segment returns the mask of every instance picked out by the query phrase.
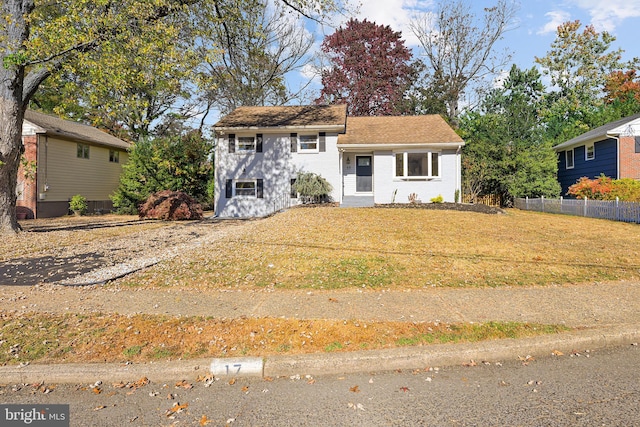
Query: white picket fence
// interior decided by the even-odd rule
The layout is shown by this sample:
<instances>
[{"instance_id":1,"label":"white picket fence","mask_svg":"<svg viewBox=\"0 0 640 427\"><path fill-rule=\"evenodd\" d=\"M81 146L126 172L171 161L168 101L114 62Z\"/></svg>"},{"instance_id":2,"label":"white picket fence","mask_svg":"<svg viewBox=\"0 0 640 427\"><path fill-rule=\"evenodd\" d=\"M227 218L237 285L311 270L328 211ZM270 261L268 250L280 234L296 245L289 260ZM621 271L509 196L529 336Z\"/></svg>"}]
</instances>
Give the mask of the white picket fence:
<instances>
[{"instance_id":1,"label":"white picket fence","mask_svg":"<svg viewBox=\"0 0 640 427\"><path fill-rule=\"evenodd\" d=\"M590 200L586 198L582 199L551 199L542 197L540 198L519 198L515 200L515 207L523 210L527 210L559 214L564 214L604 219L626 222L630 222L640 224L640 203L632 202Z\"/></svg>"}]
</instances>

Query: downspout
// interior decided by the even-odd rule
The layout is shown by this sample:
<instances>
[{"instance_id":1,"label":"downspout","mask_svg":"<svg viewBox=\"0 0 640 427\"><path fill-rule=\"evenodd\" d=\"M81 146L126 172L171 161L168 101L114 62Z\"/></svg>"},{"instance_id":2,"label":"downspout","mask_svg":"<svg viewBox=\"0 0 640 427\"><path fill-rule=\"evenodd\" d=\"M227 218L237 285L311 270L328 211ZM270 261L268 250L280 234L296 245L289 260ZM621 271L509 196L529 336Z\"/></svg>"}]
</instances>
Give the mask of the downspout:
<instances>
[{"instance_id":1,"label":"downspout","mask_svg":"<svg viewBox=\"0 0 640 427\"><path fill-rule=\"evenodd\" d=\"M461 181L461 146L458 146L457 150L456 151L456 189L458 193L459 197L459 202L462 202L462 198ZM455 191L454 193L454 200L455 198Z\"/></svg>"}]
</instances>

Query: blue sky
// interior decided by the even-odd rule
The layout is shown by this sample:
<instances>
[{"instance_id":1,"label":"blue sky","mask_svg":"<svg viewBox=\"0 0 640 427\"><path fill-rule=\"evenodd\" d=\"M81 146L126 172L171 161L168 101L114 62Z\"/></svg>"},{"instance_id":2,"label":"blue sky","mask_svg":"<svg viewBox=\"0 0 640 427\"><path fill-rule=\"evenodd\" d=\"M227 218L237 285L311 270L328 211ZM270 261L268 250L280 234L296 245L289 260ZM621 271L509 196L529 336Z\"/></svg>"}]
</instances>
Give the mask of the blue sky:
<instances>
[{"instance_id":1,"label":"blue sky","mask_svg":"<svg viewBox=\"0 0 640 427\"><path fill-rule=\"evenodd\" d=\"M626 60L640 56L640 0L521 0L517 17L516 28L508 32L500 43L500 47L509 47L513 54L513 62L521 68L529 68L535 65L534 58L546 55L554 39L557 25L570 20L580 20L583 25L592 24L598 32L607 31L616 37L613 48L621 47L625 51L622 58ZM363 0L360 9L359 19L365 18L378 24L389 25L396 31L401 31L408 46L417 48L417 42L408 27L409 20L415 12L426 12L434 10L436 2L429 0ZM477 14L481 15L483 9L494 5L496 1L468 0Z\"/></svg>"}]
</instances>

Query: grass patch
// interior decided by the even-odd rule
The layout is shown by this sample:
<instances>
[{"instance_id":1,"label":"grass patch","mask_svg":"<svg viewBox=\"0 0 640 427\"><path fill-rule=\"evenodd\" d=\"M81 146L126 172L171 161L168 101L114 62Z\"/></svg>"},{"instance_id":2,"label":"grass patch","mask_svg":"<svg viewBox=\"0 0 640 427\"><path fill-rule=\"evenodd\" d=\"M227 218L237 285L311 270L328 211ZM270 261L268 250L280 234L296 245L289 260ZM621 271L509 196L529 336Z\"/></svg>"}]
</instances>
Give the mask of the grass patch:
<instances>
[{"instance_id":1,"label":"grass patch","mask_svg":"<svg viewBox=\"0 0 640 427\"><path fill-rule=\"evenodd\" d=\"M637 243L640 239L639 225L587 218L509 210L507 215L489 215L465 212L415 209L339 209L329 208L293 209L269 218L244 224L229 237L202 250L188 252L179 257L123 279L119 283L131 286L200 289L271 287L282 289L327 289L360 287L389 288L529 286L640 278L640 263L637 257Z\"/></svg>"},{"instance_id":2,"label":"grass patch","mask_svg":"<svg viewBox=\"0 0 640 427\"><path fill-rule=\"evenodd\" d=\"M393 322L366 322L269 318L224 320L198 317L174 317L158 315L110 316L69 314L61 315L29 313L23 315L3 314L0 318L0 364L28 362L54 363L59 362L113 362L166 360L191 357L258 356L346 351L453 342L472 342L491 339L512 338L563 332L570 330L563 326L505 322L491 322L484 324L460 324Z\"/></svg>"}]
</instances>

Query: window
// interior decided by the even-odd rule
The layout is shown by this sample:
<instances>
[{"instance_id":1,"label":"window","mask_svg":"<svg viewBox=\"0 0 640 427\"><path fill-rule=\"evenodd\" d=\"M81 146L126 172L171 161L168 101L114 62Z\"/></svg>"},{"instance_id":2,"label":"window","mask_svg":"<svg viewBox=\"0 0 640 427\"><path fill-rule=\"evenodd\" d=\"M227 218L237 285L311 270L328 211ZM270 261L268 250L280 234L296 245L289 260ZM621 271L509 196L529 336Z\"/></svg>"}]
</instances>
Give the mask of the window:
<instances>
[{"instance_id":1,"label":"window","mask_svg":"<svg viewBox=\"0 0 640 427\"><path fill-rule=\"evenodd\" d=\"M318 152L318 135L298 135L299 142L300 152Z\"/></svg>"},{"instance_id":2,"label":"window","mask_svg":"<svg viewBox=\"0 0 640 427\"><path fill-rule=\"evenodd\" d=\"M77 146L77 157L80 158L89 159L89 145L78 143Z\"/></svg>"},{"instance_id":3,"label":"window","mask_svg":"<svg viewBox=\"0 0 640 427\"><path fill-rule=\"evenodd\" d=\"M225 197L228 199L238 196L249 197L264 198L264 190L263 179L245 179L239 180L227 179L225 185Z\"/></svg>"},{"instance_id":4,"label":"window","mask_svg":"<svg viewBox=\"0 0 640 427\"><path fill-rule=\"evenodd\" d=\"M111 150L109 150L109 162L115 163L119 163L119 151Z\"/></svg>"},{"instance_id":5,"label":"window","mask_svg":"<svg viewBox=\"0 0 640 427\"><path fill-rule=\"evenodd\" d=\"M256 182L252 180L251 181L247 181L241 180L243 181L235 181L235 196L247 196L256 197Z\"/></svg>"},{"instance_id":6,"label":"window","mask_svg":"<svg viewBox=\"0 0 640 427\"><path fill-rule=\"evenodd\" d=\"M567 150L565 156L566 156L565 160L566 165L566 169L570 169L574 168L574 151L573 149L571 150Z\"/></svg>"},{"instance_id":7,"label":"window","mask_svg":"<svg viewBox=\"0 0 640 427\"><path fill-rule=\"evenodd\" d=\"M240 136L236 138L236 134L228 134L228 153L243 153L262 152L263 135L261 134L246 136Z\"/></svg>"},{"instance_id":8,"label":"window","mask_svg":"<svg viewBox=\"0 0 640 427\"><path fill-rule=\"evenodd\" d=\"M440 154L437 152L401 152L395 154L395 176L399 178L410 179L421 179L439 177L439 158Z\"/></svg>"},{"instance_id":9,"label":"window","mask_svg":"<svg viewBox=\"0 0 640 427\"><path fill-rule=\"evenodd\" d=\"M590 144L585 147L585 160L593 160L595 157L595 153L594 144Z\"/></svg>"},{"instance_id":10,"label":"window","mask_svg":"<svg viewBox=\"0 0 640 427\"><path fill-rule=\"evenodd\" d=\"M250 137L238 137L237 147L237 151L240 152L248 152L248 151L252 152L256 151L256 147L255 140L253 136L248 136Z\"/></svg>"}]
</instances>

